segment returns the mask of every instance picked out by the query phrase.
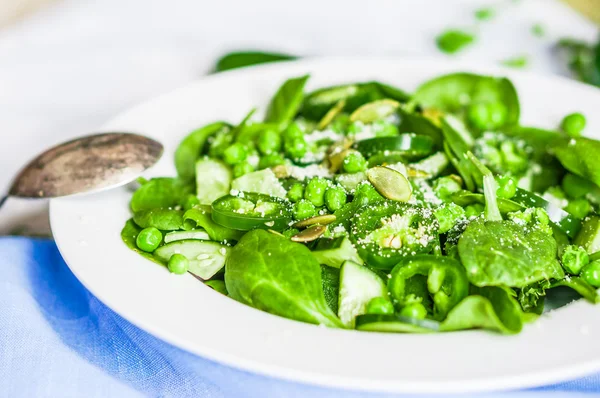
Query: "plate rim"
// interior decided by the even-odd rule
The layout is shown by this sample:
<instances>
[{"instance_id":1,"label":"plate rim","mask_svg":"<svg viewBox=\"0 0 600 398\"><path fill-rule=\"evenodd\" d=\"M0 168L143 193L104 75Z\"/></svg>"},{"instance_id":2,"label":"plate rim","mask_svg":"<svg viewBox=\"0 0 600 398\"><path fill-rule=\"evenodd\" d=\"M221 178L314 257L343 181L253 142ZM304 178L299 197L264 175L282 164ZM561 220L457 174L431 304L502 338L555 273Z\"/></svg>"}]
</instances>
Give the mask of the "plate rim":
<instances>
[{"instance_id":1,"label":"plate rim","mask_svg":"<svg viewBox=\"0 0 600 398\"><path fill-rule=\"evenodd\" d=\"M56 242L60 252L71 271L84 286L98 299L122 317L143 330L173 345L210 360L225 364L234 368L291 381L336 388L369 391L392 392L458 392L493 391L542 385L550 382L554 383L567 380L587 374L600 369L600 356L585 363L565 365L552 371L530 372L526 377L520 376L490 380L451 381L444 383L437 382L432 386L429 382L395 383L377 386L372 383L366 386L364 380L358 380L355 384L345 379L340 381L327 375L317 375L313 373L292 372L288 369L278 369L273 366L245 360L235 356L230 357L217 350L204 349L200 350L181 343L176 336L166 333L128 313L122 313L119 309L119 305L100 292L80 274L77 266L72 266L69 261L70 253L66 242L59 237ZM371 64L381 62L387 63L406 62L413 64L439 62L440 58L390 57L323 57L292 61L287 61L270 64L252 66L205 77L150 99L127 109L109 121L103 130L145 107L171 97L176 97L179 93L209 81L216 82L247 73L266 74L270 71L303 68L307 69L342 60L346 62ZM516 71L501 67L482 64L451 61L443 60L453 68L482 69L491 74L520 75L530 76L530 72ZM576 85L592 92L600 98L600 92L596 89L560 76L548 75L533 75L540 78L562 81L570 85ZM60 223L57 219L60 200L51 200L50 205L50 220L53 232ZM290 322L299 327L315 328L316 326L303 324L279 317L281 321ZM330 330L336 333L359 333L354 331ZM465 333L482 333L480 332L461 332ZM500 389L498 380L502 380ZM264 314L270 317L275 317L269 314Z\"/></svg>"}]
</instances>

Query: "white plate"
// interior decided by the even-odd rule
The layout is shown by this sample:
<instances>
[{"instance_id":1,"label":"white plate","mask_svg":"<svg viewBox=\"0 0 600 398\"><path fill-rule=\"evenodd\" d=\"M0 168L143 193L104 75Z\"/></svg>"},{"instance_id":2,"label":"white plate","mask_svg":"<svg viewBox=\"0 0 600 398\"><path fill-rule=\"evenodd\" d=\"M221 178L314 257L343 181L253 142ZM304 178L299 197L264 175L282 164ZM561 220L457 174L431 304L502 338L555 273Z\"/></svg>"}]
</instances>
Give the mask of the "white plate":
<instances>
[{"instance_id":1,"label":"white plate","mask_svg":"<svg viewBox=\"0 0 600 398\"><path fill-rule=\"evenodd\" d=\"M600 308L579 301L543 317L515 337L477 331L427 335L382 334L328 329L285 319L250 308L215 292L190 275L178 276L130 251L120 240L120 230L129 216L128 204L131 194L125 187L101 194L52 201L50 211L52 229L62 255L78 279L103 302L132 323L173 344L202 356L246 370L297 381L350 389L398 392L464 392L529 387L574 378L600 369L600 345L596 342L600 328ZM337 83L378 79L411 90L424 80L443 73L461 71L508 75L517 86L522 106L522 123L553 128L567 112L580 111L588 116L588 132L600 131L600 90L555 77L545 77L489 67L476 67L434 60L380 59L327 59L267 65L211 76L136 107L113 120L105 129L139 132L163 141L167 153L150 175L173 175L172 154L179 141L194 128L219 119L237 122L254 106L263 106L285 78L311 73L308 89Z\"/></svg>"}]
</instances>

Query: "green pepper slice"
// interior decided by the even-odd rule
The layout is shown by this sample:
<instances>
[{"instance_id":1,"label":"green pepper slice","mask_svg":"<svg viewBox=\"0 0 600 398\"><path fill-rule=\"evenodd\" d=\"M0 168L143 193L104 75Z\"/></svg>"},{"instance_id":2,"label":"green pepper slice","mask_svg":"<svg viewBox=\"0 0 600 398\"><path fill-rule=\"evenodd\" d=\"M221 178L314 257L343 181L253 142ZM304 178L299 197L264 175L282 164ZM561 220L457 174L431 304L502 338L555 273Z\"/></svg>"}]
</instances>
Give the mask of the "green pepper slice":
<instances>
[{"instance_id":1,"label":"green pepper slice","mask_svg":"<svg viewBox=\"0 0 600 398\"><path fill-rule=\"evenodd\" d=\"M277 231L282 231L289 227L289 223L292 221L292 212L289 203L282 199L263 194L247 192L241 192L238 196L226 195L216 200L212 204L212 220L219 225L236 230L247 231L254 229L271 229Z\"/></svg>"},{"instance_id":2,"label":"green pepper slice","mask_svg":"<svg viewBox=\"0 0 600 398\"><path fill-rule=\"evenodd\" d=\"M558 228L565 233L571 238L575 237L581 228L582 224L581 220L568 213L557 206L549 202L537 195L521 188L517 188L517 192L511 199L512 201L520 204L526 207L536 207L544 209L548 215L551 222Z\"/></svg>"},{"instance_id":3,"label":"green pepper slice","mask_svg":"<svg viewBox=\"0 0 600 398\"><path fill-rule=\"evenodd\" d=\"M389 292L396 303L404 306L409 295L410 278L420 275L427 276L427 288L433 299L433 320L443 320L451 309L469 294L469 282L464 267L454 258L431 255L418 255L402 259L393 269L388 284Z\"/></svg>"},{"instance_id":4,"label":"green pepper slice","mask_svg":"<svg viewBox=\"0 0 600 398\"><path fill-rule=\"evenodd\" d=\"M434 247L437 237L437 223L431 210L405 203L385 200L364 207L357 211L351 221L350 238L356 247L360 257L369 265L375 268L386 270L392 269L403 257L417 254L430 252Z\"/></svg>"},{"instance_id":5,"label":"green pepper slice","mask_svg":"<svg viewBox=\"0 0 600 398\"><path fill-rule=\"evenodd\" d=\"M431 154L434 152L434 142L432 138L427 136L409 133L396 136L377 137L359 141L355 145L357 150L363 154L366 159L380 153L392 152L405 157L406 159L411 160L422 158Z\"/></svg>"}]
</instances>

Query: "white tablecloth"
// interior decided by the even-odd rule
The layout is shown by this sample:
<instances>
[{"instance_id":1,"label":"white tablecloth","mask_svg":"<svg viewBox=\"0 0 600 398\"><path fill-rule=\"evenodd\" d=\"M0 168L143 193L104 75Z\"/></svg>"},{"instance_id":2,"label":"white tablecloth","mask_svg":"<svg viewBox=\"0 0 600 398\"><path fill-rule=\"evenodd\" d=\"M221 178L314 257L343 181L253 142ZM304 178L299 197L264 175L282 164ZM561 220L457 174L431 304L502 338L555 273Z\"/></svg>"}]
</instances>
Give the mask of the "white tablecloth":
<instances>
[{"instance_id":1,"label":"white tablecloth","mask_svg":"<svg viewBox=\"0 0 600 398\"><path fill-rule=\"evenodd\" d=\"M518 55L528 55L531 60L529 69L542 73L565 73L552 56L551 47L558 38L569 35L587 40L596 39L597 27L556 0L369 0L306 0L299 2L276 0L218 0L65 0L0 31L0 187L7 187L11 178L29 158L50 145L72 137L93 132L106 121L129 106L199 78L211 69L216 58L231 49L271 49L303 55L440 55L434 43L435 36L448 27L477 29L478 42L457 57L495 62ZM44 204L28 201L11 200L0 213L0 233L7 233L26 216L38 221L40 231L45 228ZM472 12L482 6L496 6L497 17L489 22L476 22ZM546 29L546 36L540 39L531 34L531 26L540 22Z\"/></svg>"}]
</instances>

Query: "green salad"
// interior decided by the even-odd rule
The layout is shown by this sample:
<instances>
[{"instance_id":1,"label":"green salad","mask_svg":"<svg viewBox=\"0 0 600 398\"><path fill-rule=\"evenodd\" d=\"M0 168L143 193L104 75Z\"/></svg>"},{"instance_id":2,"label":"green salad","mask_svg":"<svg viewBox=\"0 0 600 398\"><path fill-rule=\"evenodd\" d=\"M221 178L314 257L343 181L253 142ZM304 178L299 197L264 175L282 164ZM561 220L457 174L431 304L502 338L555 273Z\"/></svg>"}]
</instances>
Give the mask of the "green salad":
<instances>
[{"instance_id":1,"label":"green salad","mask_svg":"<svg viewBox=\"0 0 600 398\"><path fill-rule=\"evenodd\" d=\"M516 333L547 310L581 297L592 303L600 301L596 290L600 285L600 142L581 136L587 122L582 114L569 114L555 131L520 125L519 97L510 80L459 72L427 80L412 94L385 83L372 81L327 87L305 94L308 75L287 80L274 95L259 122L252 111L237 125L220 120L194 130L179 144L174 157L178 176L142 180L130 201L132 216L120 234L128 247L175 274L191 273L213 289L251 307L294 320L338 328L353 328L365 331L423 333L481 328L507 334Z\"/></svg>"}]
</instances>

